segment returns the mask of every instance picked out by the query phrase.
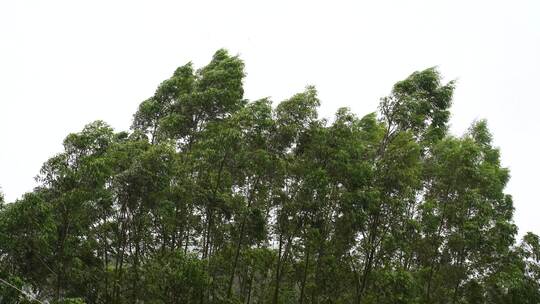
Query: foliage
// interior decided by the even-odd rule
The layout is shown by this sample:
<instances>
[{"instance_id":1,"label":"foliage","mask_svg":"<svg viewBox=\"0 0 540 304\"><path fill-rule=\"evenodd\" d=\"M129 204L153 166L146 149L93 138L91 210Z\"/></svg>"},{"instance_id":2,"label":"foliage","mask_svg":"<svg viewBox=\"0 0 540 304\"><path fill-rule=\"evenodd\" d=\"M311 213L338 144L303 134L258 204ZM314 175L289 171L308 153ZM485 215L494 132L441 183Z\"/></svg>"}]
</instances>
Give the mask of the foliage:
<instances>
[{"instance_id":1,"label":"foliage","mask_svg":"<svg viewBox=\"0 0 540 304\"><path fill-rule=\"evenodd\" d=\"M243 98L244 63L237 57L219 49L208 65L196 71L191 63L179 67L170 78L161 83L153 96L140 103L130 131L117 133L103 121L90 122L82 131L66 136L63 151L46 161L37 179L41 185L15 202L5 205L0 195L0 279L0 303L31 303L33 298L50 303L396 303L540 303L540 241L532 232L516 244L512 197L504 192L510 172L500 164L499 150L493 145L486 121L478 121L460 138L447 133L454 82L444 83L435 68L419 71L396 84L388 97L382 98L378 112L359 117L345 108L339 109L332 121L318 118L317 108L320 104L315 87L310 87L273 107L269 99L249 101Z\"/></svg>"}]
</instances>

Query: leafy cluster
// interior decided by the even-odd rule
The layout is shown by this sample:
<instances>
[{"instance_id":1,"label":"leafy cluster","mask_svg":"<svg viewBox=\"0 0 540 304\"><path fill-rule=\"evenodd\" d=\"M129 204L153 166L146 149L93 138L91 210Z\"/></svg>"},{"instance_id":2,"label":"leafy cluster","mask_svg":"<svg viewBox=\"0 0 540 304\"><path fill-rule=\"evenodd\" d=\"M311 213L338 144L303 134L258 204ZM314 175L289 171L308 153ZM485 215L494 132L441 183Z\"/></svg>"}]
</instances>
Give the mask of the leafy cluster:
<instances>
[{"instance_id":1,"label":"leafy cluster","mask_svg":"<svg viewBox=\"0 0 540 304\"><path fill-rule=\"evenodd\" d=\"M68 135L64 142L64 151L45 162L38 177L40 186L13 203L0 205L0 303L244 303L540 303L540 246L538 236L530 233L516 244L512 198L503 192L510 173L502 166L485 121L475 122L467 133L458 138L447 133L454 82L444 83L435 68L417 72L395 85L390 95L381 100L379 112L359 117L342 107L331 122L317 116L318 99L312 86L273 107L269 99L250 101L243 99L244 62L220 49L208 65L195 71L191 63L180 67L156 89L155 95L140 104L130 131L115 133L105 122L97 121L87 125L81 132Z\"/></svg>"}]
</instances>

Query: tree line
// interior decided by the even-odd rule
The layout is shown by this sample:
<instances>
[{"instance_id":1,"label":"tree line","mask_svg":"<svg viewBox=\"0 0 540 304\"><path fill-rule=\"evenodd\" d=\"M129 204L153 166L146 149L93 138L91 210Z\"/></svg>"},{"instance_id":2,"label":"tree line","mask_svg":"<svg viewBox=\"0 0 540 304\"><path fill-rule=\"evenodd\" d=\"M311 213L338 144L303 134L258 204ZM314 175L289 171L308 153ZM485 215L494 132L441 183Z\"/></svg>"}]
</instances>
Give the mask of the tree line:
<instances>
[{"instance_id":1,"label":"tree line","mask_svg":"<svg viewBox=\"0 0 540 304\"><path fill-rule=\"evenodd\" d=\"M0 203L0 303L272 303L540 303L540 238L529 232L518 242L511 195L504 192L510 171L501 166L499 149L492 145L492 137L485 121L475 121L463 136L452 136L448 129L454 82L444 83L435 67L417 72L395 84L389 95L381 99L378 111L359 117L346 108L339 109L332 120L320 118L316 110L320 104L315 87L310 87L273 107L270 99L250 101L243 97L244 64L240 58L218 49L209 64L197 70L189 62L158 86L153 96L139 104L130 131L116 132L102 120L90 123L80 132L67 135L63 151L47 160L36 178L40 185L13 203Z\"/></svg>"}]
</instances>

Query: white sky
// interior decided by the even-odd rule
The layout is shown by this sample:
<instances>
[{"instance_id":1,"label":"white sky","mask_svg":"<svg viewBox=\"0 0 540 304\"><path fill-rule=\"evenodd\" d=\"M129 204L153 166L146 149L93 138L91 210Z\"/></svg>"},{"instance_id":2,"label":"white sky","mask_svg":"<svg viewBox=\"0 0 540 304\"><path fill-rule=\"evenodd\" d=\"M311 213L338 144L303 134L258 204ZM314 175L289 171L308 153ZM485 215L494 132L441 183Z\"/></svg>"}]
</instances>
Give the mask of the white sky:
<instances>
[{"instance_id":1,"label":"white sky","mask_svg":"<svg viewBox=\"0 0 540 304\"><path fill-rule=\"evenodd\" d=\"M347 106L360 115L375 111L379 98L387 94L393 84L416 70L438 65L446 79L458 79L453 108L452 129L455 134L462 134L474 119L486 118L502 153L503 163L511 169L512 179L506 190L514 196L517 223L521 234L527 231L540 232L540 210L536 190L540 165L537 159L539 127L538 121L540 78L540 1L339 1L264 1L192 1L189 5L176 1L52 1L0 0L0 185L8 201L13 201L35 185L33 179L44 161L62 149L61 143L68 133L78 131L87 123L101 118L118 130L126 130L139 103L153 94L157 85L170 76L176 67L192 60L197 67L206 64L217 49L223 47L241 56L245 62L248 76L245 81L246 97L252 99L269 96L276 102L302 90L308 83L317 86L322 100L321 114L329 118L339 106Z\"/></svg>"}]
</instances>

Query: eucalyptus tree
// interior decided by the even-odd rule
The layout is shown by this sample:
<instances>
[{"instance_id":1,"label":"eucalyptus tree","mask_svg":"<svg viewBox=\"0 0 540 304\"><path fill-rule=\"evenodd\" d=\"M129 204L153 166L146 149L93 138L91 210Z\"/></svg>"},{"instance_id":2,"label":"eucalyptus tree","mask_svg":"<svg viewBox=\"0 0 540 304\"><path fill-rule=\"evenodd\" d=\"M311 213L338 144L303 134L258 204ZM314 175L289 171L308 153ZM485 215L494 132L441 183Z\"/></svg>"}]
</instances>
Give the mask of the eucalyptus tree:
<instances>
[{"instance_id":1,"label":"eucalyptus tree","mask_svg":"<svg viewBox=\"0 0 540 304\"><path fill-rule=\"evenodd\" d=\"M227 298L232 298L233 286L236 277L241 285L245 285L252 281L254 274L253 270L246 269L244 273L237 275L238 268L245 268L238 264L243 260L244 252L252 248L258 248L266 246L269 233L269 228L266 224L268 220L268 214L270 210L271 198L276 171L274 165L277 159L271 138L275 128L270 100L263 99L248 104L231 118L231 128L236 129L238 149L235 154L236 164L231 172L234 183L233 188L236 202L231 211L230 237L231 245L229 249L232 257L232 266L227 287ZM242 297L246 298L249 291L245 286Z\"/></svg>"},{"instance_id":2,"label":"eucalyptus tree","mask_svg":"<svg viewBox=\"0 0 540 304\"><path fill-rule=\"evenodd\" d=\"M0 273L2 281L0 289L2 302L15 303L26 298L21 291L39 296L50 296L53 288L50 280L54 275L51 243L53 244L55 237L55 225L50 207L45 204L43 192L25 194L21 199L13 203L2 206L0 217Z\"/></svg>"},{"instance_id":3,"label":"eucalyptus tree","mask_svg":"<svg viewBox=\"0 0 540 304\"><path fill-rule=\"evenodd\" d=\"M366 181L362 210L363 220L358 229L357 245L353 253L359 261L357 268L358 283L356 301L360 303L366 295L366 291L373 282L372 273L375 272L376 277L384 278L387 271L393 272L400 271L399 266L394 263L396 254L403 260L404 255L410 254L410 249L396 244L405 230L405 238L414 238L414 215L418 204L417 199L422 191L422 158L429 153L429 145L445 136L449 114L448 109L451 103L453 83L443 84L437 71L433 68L415 73L395 85L390 96L383 98L380 105L380 122L382 130L378 135L375 151L369 153L372 164L372 178ZM380 301L382 286L376 283L369 297L375 297L374 301Z\"/></svg>"},{"instance_id":4,"label":"eucalyptus tree","mask_svg":"<svg viewBox=\"0 0 540 304\"><path fill-rule=\"evenodd\" d=\"M307 87L305 91L297 94L289 99L282 102L277 106L274 113L276 128L273 139L277 156L275 167L278 167L278 177L271 209L273 226L274 241L277 245L277 254L274 275L274 291L272 299L273 304L280 302L280 294L281 284L285 274L290 267L291 254L295 239L299 236L305 220L301 213L304 203L302 196L303 192L304 177L301 171L301 165L297 156L302 154L309 138L310 129L322 123L317 120L317 108L320 104L315 87Z\"/></svg>"}]
</instances>

